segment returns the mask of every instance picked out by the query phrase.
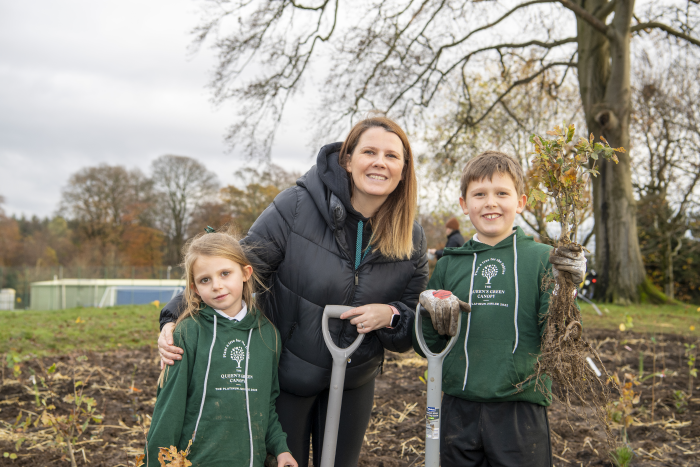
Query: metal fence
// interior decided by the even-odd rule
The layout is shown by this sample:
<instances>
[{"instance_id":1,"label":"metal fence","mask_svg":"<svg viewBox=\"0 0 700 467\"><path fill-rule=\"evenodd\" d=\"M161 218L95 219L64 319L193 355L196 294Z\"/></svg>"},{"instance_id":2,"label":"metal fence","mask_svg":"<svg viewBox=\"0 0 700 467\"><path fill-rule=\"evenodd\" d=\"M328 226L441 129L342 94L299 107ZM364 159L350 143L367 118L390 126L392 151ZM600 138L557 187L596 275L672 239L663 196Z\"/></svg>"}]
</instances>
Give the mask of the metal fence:
<instances>
[{"instance_id":1,"label":"metal fence","mask_svg":"<svg viewBox=\"0 0 700 467\"><path fill-rule=\"evenodd\" d=\"M83 279L154 279L159 280L180 279L184 276L181 268L168 266L158 267L88 267L74 266L68 267L57 266L53 267L0 267L0 289L15 289L15 309L32 309L31 298L31 284L35 282L69 279L75 279L79 281Z\"/></svg>"}]
</instances>

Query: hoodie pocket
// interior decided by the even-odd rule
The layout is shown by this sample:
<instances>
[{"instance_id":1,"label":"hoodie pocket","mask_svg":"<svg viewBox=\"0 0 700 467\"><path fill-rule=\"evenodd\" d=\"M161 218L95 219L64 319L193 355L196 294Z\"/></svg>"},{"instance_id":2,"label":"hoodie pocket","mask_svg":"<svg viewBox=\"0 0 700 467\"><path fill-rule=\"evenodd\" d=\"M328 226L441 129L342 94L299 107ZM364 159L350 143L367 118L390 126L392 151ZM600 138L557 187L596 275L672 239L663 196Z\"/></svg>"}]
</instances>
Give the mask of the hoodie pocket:
<instances>
[{"instance_id":1,"label":"hoodie pocket","mask_svg":"<svg viewBox=\"0 0 700 467\"><path fill-rule=\"evenodd\" d=\"M466 393L482 400L491 400L509 396L517 392L516 384L520 381L516 369L512 353L514 342L510 340L483 339L470 336L468 344L469 367L467 384L465 389Z\"/></svg>"}]
</instances>

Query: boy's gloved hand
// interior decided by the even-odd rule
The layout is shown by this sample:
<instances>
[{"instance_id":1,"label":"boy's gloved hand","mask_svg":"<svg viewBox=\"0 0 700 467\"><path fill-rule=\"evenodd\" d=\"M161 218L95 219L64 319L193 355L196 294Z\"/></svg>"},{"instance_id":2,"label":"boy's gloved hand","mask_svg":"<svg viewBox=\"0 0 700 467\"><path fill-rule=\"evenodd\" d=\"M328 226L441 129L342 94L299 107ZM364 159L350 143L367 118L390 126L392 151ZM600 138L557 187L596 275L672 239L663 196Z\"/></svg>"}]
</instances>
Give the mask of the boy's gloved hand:
<instances>
[{"instance_id":1,"label":"boy's gloved hand","mask_svg":"<svg viewBox=\"0 0 700 467\"><path fill-rule=\"evenodd\" d=\"M559 272L564 272L569 273L574 284L578 286L584 279L587 261L581 248L576 249L563 246L561 246L551 251L549 260L553 267L553 273L556 280Z\"/></svg>"},{"instance_id":2,"label":"boy's gloved hand","mask_svg":"<svg viewBox=\"0 0 700 467\"><path fill-rule=\"evenodd\" d=\"M459 332L458 325L459 312L471 312L470 305L460 300L449 291L441 290L426 290L420 294L419 302L429 313L434 329L441 335L456 336Z\"/></svg>"}]
</instances>

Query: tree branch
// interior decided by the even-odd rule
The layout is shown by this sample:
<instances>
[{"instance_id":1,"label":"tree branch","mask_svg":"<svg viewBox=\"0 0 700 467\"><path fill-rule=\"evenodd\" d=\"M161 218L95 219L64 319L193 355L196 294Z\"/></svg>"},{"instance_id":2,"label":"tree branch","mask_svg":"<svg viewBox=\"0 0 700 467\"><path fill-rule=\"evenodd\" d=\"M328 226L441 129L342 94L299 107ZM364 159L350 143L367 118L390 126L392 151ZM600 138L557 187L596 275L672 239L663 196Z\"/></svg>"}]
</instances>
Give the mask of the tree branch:
<instances>
[{"instance_id":1,"label":"tree branch","mask_svg":"<svg viewBox=\"0 0 700 467\"><path fill-rule=\"evenodd\" d=\"M290 4L295 8L302 10L309 10L314 11L323 10L326 6L328 2L328 1L325 2L321 5L317 7L309 7L299 4L293 0L291 0Z\"/></svg>"},{"instance_id":2,"label":"tree branch","mask_svg":"<svg viewBox=\"0 0 700 467\"><path fill-rule=\"evenodd\" d=\"M447 148L457 136L464 128L473 127L479 124L496 106L500 104L503 99L516 87L529 83L550 68L558 66L576 66L576 63L568 62L553 62L543 66L537 71L531 75L514 82L504 91L499 95L496 99L482 114L478 119L474 120L470 118L460 123L457 128L443 145L443 149L447 150Z\"/></svg>"},{"instance_id":3,"label":"tree branch","mask_svg":"<svg viewBox=\"0 0 700 467\"><path fill-rule=\"evenodd\" d=\"M616 5L616 0L611 0L594 12L594 15L599 19L604 22L607 17L613 12Z\"/></svg>"},{"instance_id":4,"label":"tree branch","mask_svg":"<svg viewBox=\"0 0 700 467\"><path fill-rule=\"evenodd\" d=\"M419 83L419 82L426 74L435 72L440 73L441 77L439 81L433 86L433 91L428 99L430 101L442 82L443 78L453 71L454 68L461 63L465 63L471 59L471 57L484 52L495 50L500 53L500 49L505 48L513 49L530 47L531 46L536 46L547 49L551 49L563 45L570 43L575 43L577 40L576 36L567 38L551 42L545 42L537 40L533 40L522 43L503 43L485 47L475 50L466 55L444 71L439 71L434 67L442 52L442 48L435 56L431 62L427 64L425 68L406 89L397 95L388 105L388 109L392 109L403 96L411 89ZM366 79L364 89L368 88L369 79ZM374 76L375 70L372 71Z\"/></svg>"},{"instance_id":5,"label":"tree branch","mask_svg":"<svg viewBox=\"0 0 700 467\"><path fill-rule=\"evenodd\" d=\"M595 16L587 11L585 9L569 0L560 0L560 3L566 8L573 12L579 17L588 23L601 33L607 36L609 31L609 29L607 25Z\"/></svg>"},{"instance_id":6,"label":"tree branch","mask_svg":"<svg viewBox=\"0 0 700 467\"><path fill-rule=\"evenodd\" d=\"M526 225L539 235L541 236L541 234L539 230L539 226L536 225L529 221L525 215L527 213L531 214L536 217L536 214L533 213L529 211L524 211L524 212L520 214L521 218L526 224Z\"/></svg>"},{"instance_id":7,"label":"tree branch","mask_svg":"<svg viewBox=\"0 0 700 467\"><path fill-rule=\"evenodd\" d=\"M700 46L700 40L697 39L680 31L676 30L665 24L657 22L648 22L646 23L641 23L633 26L629 29L632 33L637 32L642 30L653 29L659 29L664 31L670 35L677 37L691 43L692 45Z\"/></svg>"},{"instance_id":8,"label":"tree branch","mask_svg":"<svg viewBox=\"0 0 700 467\"><path fill-rule=\"evenodd\" d=\"M586 236L581 244L582 246L586 247L586 246L593 236L595 232L595 228L593 228Z\"/></svg>"}]
</instances>

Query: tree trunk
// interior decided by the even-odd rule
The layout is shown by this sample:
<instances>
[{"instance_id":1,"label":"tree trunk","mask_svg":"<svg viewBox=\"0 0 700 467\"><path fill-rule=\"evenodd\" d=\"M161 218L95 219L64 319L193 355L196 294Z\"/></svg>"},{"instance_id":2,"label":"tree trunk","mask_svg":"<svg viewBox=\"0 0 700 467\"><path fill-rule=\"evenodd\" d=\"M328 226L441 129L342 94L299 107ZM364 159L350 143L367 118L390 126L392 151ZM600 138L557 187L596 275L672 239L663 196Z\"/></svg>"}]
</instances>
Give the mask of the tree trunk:
<instances>
[{"instance_id":1,"label":"tree trunk","mask_svg":"<svg viewBox=\"0 0 700 467\"><path fill-rule=\"evenodd\" d=\"M670 298L668 299L673 299L673 268L671 244L671 240L670 235L667 234L664 248L663 259L662 263L664 270L664 293Z\"/></svg>"},{"instance_id":2,"label":"tree trunk","mask_svg":"<svg viewBox=\"0 0 700 467\"><path fill-rule=\"evenodd\" d=\"M629 151L629 129L631 94L630 85L630 24L635 0L618 0L615 9L613 22L608 26L611 32L606 36L581 19L578 19L578 65L580 89L588 130L597 137L602 136L614 147L622 146ZM608 302L627 304L639 300L639 289L644 283L645 273L638 241L636 219L636 201L633 194L629 153L618 154L619 163L600 161L598 177L593 179L593 188L596 243L596 268L599 275L595 290L596 297ZM578 1L579 5L593 13L608 0Z\"/></svg>"}]
</instances>

